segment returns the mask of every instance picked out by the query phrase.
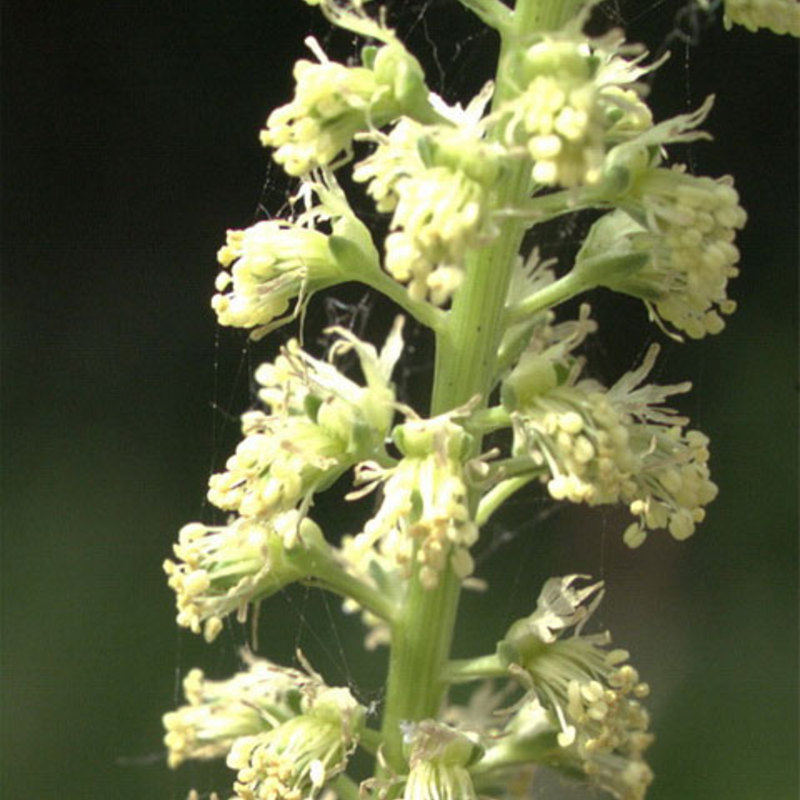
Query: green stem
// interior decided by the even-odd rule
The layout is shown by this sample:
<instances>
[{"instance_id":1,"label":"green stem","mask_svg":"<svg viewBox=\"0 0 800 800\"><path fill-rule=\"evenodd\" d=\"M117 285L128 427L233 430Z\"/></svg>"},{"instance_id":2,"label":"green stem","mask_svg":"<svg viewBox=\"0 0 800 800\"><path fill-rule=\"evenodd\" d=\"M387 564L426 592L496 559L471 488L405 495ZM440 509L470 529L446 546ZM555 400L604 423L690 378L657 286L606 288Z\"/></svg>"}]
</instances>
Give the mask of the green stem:
<instances>
[{"instance_id":1,"label":"green stem","mask_svg":"<svg viewBox=\"0 0 800 800\"><path fill-rule=\"evenodd\" d=\"M486 24L498 30L504 30L510 25L512 16L509 8L497 0L459 0L464 6L470 10Z\"/></svg>"},{"instance_id":2,"label":"green stem","mask_svg":"<svg viewBox=\"0 0 800 800\"><path fill-rule=\"evenodd\" d=\"M416 721L436 716L446 685L442 675L442 669L448 658L456 616L461 580L449 569L442 574L436 589L423 588L417 573L411 578L407 600L399 618L393 627L386 705L382 728L385 759L397 773L405 772L402 748L402 735L401 722Z\"/></svg>"},{"instance_id":3,"label":"green stem","mask_svg":"<svg viewBox=\"0 0 800 800\"><path fill-rule=\"evenodd\" d=\"M556 191L528 199L519 209L513 212L531 224L538 224L555 218L561 215L598 207L607 207L608 203L590 196L584 191L571 190Z\"/></svg>"},{"instance_id":4,"label":"green stem","mask_svg":"<svg viewBox=\"0 0 800 800\"><path fill-rule=\"evenodd\" d=\"M581 7L586 4L586 0L518 0L514 14L517 28L522 35L538 32L554 31L560 29L568 21L573 18Z\"/></svg>"},{"instance_id":5,"label":"green stem","mask_svg":"<svg viewBox=\"0 0 800 800\"><path fill-rule=\"evenodd\" d=\"M446 678L449 683L459 683L492 678L508 677L508 669L501 662L496 654L472 658L453 660L448 663L446 670Z\"/></svg>"},{"instance_id":6,"label":"green stem","mask_svg":"<svg viewBox=\"0 0 800 800\"><path fill-rule=\"evenodd\" d=\"M407 289L381 270L371 270L358 272L356 276L358 281L380 292L389 298L419 322L437 332L444 329L446 321L447 314L429 303L416 301L409 296Z\"/></svg>"},{"instance_id":7,"label":"green stem","mask_svg":"<svg viewBox=\"0 0 800 800\"><path fill-rule=\"evenodd\" d=\"M478 432L482 435L511 426L511 418L509 412L502 406L495 407L481 410L474 413L470 418L467 425L468 429L472 432Z\"/></svg>"},{"instance_id":8,"label":"green stem","mask_svg":"<svg viewBox=\"0 0 800 800\"><path fill-rule=\"evenodd\" d=\"M364 728L361 732L359 740L359 746L366 751L374 756L375 756L383 743L383 739L380 732L371 728Z\"/></svg>"},{"instance_id":9,"label":"green stem","mask_svg":"<svg viewBox=\"0 0 800 800\"><path fill-rule=\"evenodd\" d=\"M476 516L476 521L479 526L485 525L497 509L510 497L533 480L537 475L529 474L503 480L491 489L480 501Z\"/></svg>"},{"instance_id":10,"label":"green stem","mask_svg":"<svg viewBox=\"0 0 800 800\"><path fill-rule=\"evenodd\" d=\"M350 280L359 282L384 294L396 303L418 321L437 332L445 327L446 313L426 302L417 301L411 298L406 288L384 272L380 265L380 257L369 232L360 221L348 220L350 226L339 234L331 235L328 239L328 247L338 265L338 274L327 286Z\"/></svg>"},{"instance_id":11,"label":"green stem","mask_svg":"<svg viewBox=\"0 0 800 800\"><path fill-rule=\"evenodd\" d=\"M336 792L337 796L340 800L362 800L358 784L345 774L339 774L331 783Z\"/></svg>"},{"instance_id":12,"label":"green stem","mask_svg":"<svg viewBox=\"0 0 800 800\"><path fill-rule=\"evenodd\" d=\"M509 308L506 313L506 319L509 325L518 323L543 310L548 309L565 301L584 291L587 287L585 281L573 271L565 275L534 294L529 296L519 303Z\"/></svg>"},{"instance_id":13,"label":"green stem","mask_svg":"<svg viewBox=\"0 0 800 800\"><path fill-rule=\"evenodd\" d=\"M516 324L531 318L534 314L564 302L580 293L602 286L615 289L618 281L623 285L626 278L631 282L633 276L647 264L651 257L646 251L629 253L602 255L579 260L575 267L567 274L507 310L506 315L509 326Z\"/></svg>"},{"instance_id":14,"label":"green stem","mask_svg":"<svg viewBox=\"0 0 800 800\"><path fill-rule=\"evenodd\" d=\"M543 468L537 465L530 456L513 456L492 462L492 467L505 478L517 477L530 474L532 478L542 474Z\"/></svg>"},{"instance_id":15,"label":"green stem","mask_svg":"<svg viewBox=\"0 0 800 800\"><path fill-rule=\"evenodd\" d=\"M467 255L464 280L455 297L445 325L436 329L437 348L430 416L445 414L479 395L485 406L497 378L497 352L508 323L505 306L513 270L527 223L510 215L501 222L499 234L493 242ZM444 570L435 589L424 589L417 570L410 580L407 598L393 625L386 703L383 722L384 753L390 768L402 774L406 768L402 750L401 722L437 717L447 686L446 674L462 582L449 567ZM517 56L535 31L560 26L566 7L573 8L574 0L518 0L511 22L503 31L497 72L493 111L518 91ZM510 169L493 192L491 207L495 209L516 209L529 198L531 189L531 164L523 158ZM471 500L473 514L477 510L478 494L474 491ZM479 453L481 436L476 436L475 449ZM502 132L496 129L492 135L498 139Z\"/></svg>"},{"instance_id":16,"label":"green stem","mask_svg":"<svg viewBox=\"0 0 800 800\"><path fill-rule=\"evenodd\" d=\"M315 551L310 561L311 577L303 583L326 589L345 598L353 599L364 609L387 621L391 622L396 614L396 607L389 597L346 572L329 554Z\"/></svg>"},{"instance_id":17,"label":"green stem","mask_svg":"<svg viewBox=\"0 0 800 800\"><path fill-rule=\"evenodd\" d=\"M470 771L478 783L480 778L516 765L537 763L544 760L559 750L555 733L546 733L526 740L513 737L509 737L487 751L484 757L476 764L471 767ZM548 758L548 766L554 766L553 761Z\"/></svg>"}]
</instances>

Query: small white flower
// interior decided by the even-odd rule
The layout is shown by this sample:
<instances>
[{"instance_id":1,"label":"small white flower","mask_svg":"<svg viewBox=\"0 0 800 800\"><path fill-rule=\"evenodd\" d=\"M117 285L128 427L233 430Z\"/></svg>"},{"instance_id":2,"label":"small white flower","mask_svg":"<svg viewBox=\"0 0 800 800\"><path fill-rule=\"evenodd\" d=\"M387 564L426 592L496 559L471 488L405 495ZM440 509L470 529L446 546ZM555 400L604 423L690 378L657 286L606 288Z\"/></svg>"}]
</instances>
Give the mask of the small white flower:
<instances>
[{"instance_id":1,"label":"small white flower","mask_svg":"<svg viewBox=\"0 0 800 800\"><path fill-rule=\"evenodd\" d=\"M583 577L573 575L549 580L543 588L537 608L531 616L518 621L510 628L500 649L511 661L510 672L530 690L507 727L507 734L522 739L536 738L546 732L545 720L556 729L558 748L552 755L554 764L581 769L592 782L623 800L641 800L653 775L641 755L654 738L648 733L649 717L638 701L649 693L648 685L640 681L637 670L625 663L629 655L623 650L608 650L609 633L585 635L580 632L602 598L602 582L579 588L574 585ZM566 637L568 628L574 628L573 635Z\"/></svg>"},{"instance_id":2,"label":"small white flower","mask_svg":"<svg viewBox=\"0 0 800 800\"><path fill-rule=\"evenodd\" d=\"M359 496L383 483L383 501L378 512L350 544L352 557L361 550L368 559L374 547L409 577L415 564L420 566L420 579L426 588L434 588L442 571L449 564L462 579L471 575L474 566L468 549L477 541L478 530L468 511L464 461L467 447L466 433L447 416L429 420L413 420L396 429L397 444L405 456L395 467L383 468L371 462L360 463L357 472L360 482L368 484L366 489L353 494Z\"/></svg>"},{"instance_id":3,"label":"small white flower","mask_svg":"<svg viewBox=\"0 0 800 800\"><path fill-rule=\"evenodd\" d=\"M308 568L300 565L291 555L292 549L298 552L313 547L325 547L321 531L309 518L303 518L294 510L270 518L259 520L239 518L227 526L215 527L194 523L183 526L174 549L178 562L165 560L164 569L169 577L168 584L176 593L178 624L204 636L207 641L213 641L222 629L222 619L235 611L240 622L245 620L249 605L278 591L290 583L308 576Z\"/></svg>"},{"instance_id":4,"label":"small white flower","mask_svg":"<svg viewBox=\"0 0 800 800\"><path fill-rule=\"evenodd\" d=\"M346 688L328 688L323 686L302 699L301 714L266 732L238 739L234 744L227 758L227 766L238 771L234 791L243 800L306 800L317 797L324 784L346 767L348 757L357 744L365 719L365 709L357 703Z\"/></svg>"},{"instance_id":5,"label":"small white flower","mask_svg":"<svg viewBox=\"0 0 800 800\"><path fill-rule=\"evenodd\" d=\"M200 669L192 669L183 681L184 693L188 704L164 715L163 719L169 766L175 768L188 759L211 759L225 756L236 739L248 735L256 734L275 727L296 714L290 702L308 685L310 678L296 670L283 668L245 652L246 671L237 673L233 678L221 681L208 680Z\"/></svg>"},{"instance_id":6,"label":"small white flower","mask_svg":"<svg viewBox=\"0 0 800 800\"><path fill-rule=\"evenodd\" d=\"M561 578L552 578L545 583L538 598L536 611L526 621L526 627L539 639L548 644L557 640L563 630L574 626L579 633L581 626L591 615L603 597L602 582L578 588L573 585L579 580L586 580L587 576L571 575ZM591 604L585 604L589 598L593 598Z\"/></svg>"},{"instance_id":7,"label":"small white flower","mask_svg":"<svg viewBox=\"0 0 800 800\"><path fill-rule=\"evenodd\" d=\"M409 771L402 800L477 800L478 796L467 768L480 754L481 750L473 739L443 724L427 720L414 724L407 725L403 742L409 753Z\"/></svg>"},{"instance_id":8,"label":"small white flower","mask_svg":"<svg viewBox=\"0 0 800 800\"><path fill-rule=\"evenodd\" d=\"M623 502L640 521L625 531L625 541L632 547L644 541L646 529L668 528L674 539L687 539L705 515L705 506L716 498L717 486L710 480L708 440L701 432L683 430L687 420L661 404L671 395L688 391L690 383L671 386L640 385L654 365L658 347L649 350L640 368L624 376L608 391L593 380L578 380L582 363L575 361L562 363L561 372L569 374L565 382L553 386L551 381L530 384L543 391L519 401L519 410L512 412L515 454L530 457L553 499L596 505Z\"/></svg>"}]
</instances>

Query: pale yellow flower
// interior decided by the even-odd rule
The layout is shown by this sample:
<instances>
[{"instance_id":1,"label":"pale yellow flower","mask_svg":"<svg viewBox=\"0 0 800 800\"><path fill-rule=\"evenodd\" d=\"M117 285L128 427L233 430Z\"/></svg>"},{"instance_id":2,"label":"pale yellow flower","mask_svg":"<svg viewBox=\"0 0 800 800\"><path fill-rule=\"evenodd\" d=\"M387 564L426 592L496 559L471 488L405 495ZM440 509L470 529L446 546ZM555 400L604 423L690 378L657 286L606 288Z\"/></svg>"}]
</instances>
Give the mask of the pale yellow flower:
<instances>
[{"instance_id":1,"label":"pale yellow flower","mask_svg":"<svg viewBox=\"0 0 800 800\"><path fill-rule=\"evenodd\" d=\"M328 246L328 236L318 231L285 221L272 220L260 222L245 230L228 230L226 245L218 252L218 260L224 269L219 273L215 283L217 292L212 299L212 305L220 325L254 329L255 339L270 329L270 323L285 314L291 301L302 294L323 288L343 276Z\"/></svg>"},{"instance_id":2,"label":"pale yellow flower","mask_svg":"<svg viewBox=\"0 0 800 800\"><path fill-rule=\"evenodd\" d=\"M390 233L385 241L387 271L400 282L407 284L410 295L417 300L429 299L436 305L446 304L460 284L465 257L469 249L490 241L497 232L489 211L489 190L499 175L504 154L499 146L486 144L481 140L482 132L477 125L454 128L446 125L425 126L403 118L389 134L370 137L379 143L375 152L354 167L354 180L368 182L368 191L376 201L378 210L393 212Z\"/></svg>"},{"instance_id":3,"label":"pale yellow flower","mask_svg":"<svg viewBox=\"0 0 800 800\"><path fill-rule=\"evenodd\" d=\"M641 756L654 738L648 732L649 716L638 701L649 693L649 687L640 681L637 671L626 662L629 654L621 650L609 650L609 633L586 635L581 631L602 598L602 582L578 588L577 583L583 576L573 575L546 581L534 614L513 624L497 651L510 661L510 672L530 690L506 728L508 735L521 739L535 739L554 727L557 732L558 749L552 752L553 764L582 770L591 782L622 800L642 800L653 774ZM565 636L570 627L573 635Z\"/></svg>"},{"instance_id":4,"label":"pale yellow flower","mask_svg":"<svg viewBox=\"0 0 800 800\"><path fill-rule=\"evenodd\" d=\"M330 166L334 168L351 156L352 142L356 133L384 125L414 107L427 104L427 91L421 66L396 38L386 36L389 43L375 51L367 51L370 56L368 63L360 67L349 67L329 61L314 39L306 40L321 63L300 60L295 64L294 75L296 83L294 100L271 113L261 134L261 144L274 148L274 158L290 175L301 176L318 167Z\"/></svg>"},{"instance_id":5,"label":"pale yellow flower","mask_svg":"<svg viewBox=\"0 0 800 800\"><path fill-rule=\"evenodd\" d=\"M561 362L561 374L567 373L567 380L558 383L547 353L530 355L521 366L535 377L524 384L535 390L525 397L517 387L515 394L518 409L511 414L514 430L513 453L530 457L553 499L596 505L624 502L639 520L627 529L623 538L632 548L642 543L648 529L668 528L675 540L688 538L705 516L705 506L717 496L717 486L710 480L708 439L700 432L683 429L688 420L662 404L669 395L688 391L690 383L668 386L640 385L654 365L658 349L654 345L639 368L625 375L608 391L594 380L578 380L582 363L571 358Z\"/></svg>"},{"instance_id":6,"label":"pale yellow flower","mask_svg":"<svg viewBox=\"0 0 800 800\"><path fill-rule=\"evenodd\" d=\"M332 329L337 338L328 355L331 360L349 350L356 351L366 383L361 385L341 374L333 364L316 359L304 351L296 340L291 340L274 362L262 364L255 372L259 398L269 412L251 411L242 416L243 439L226 463L226 470L210 477L208 498L216 507L248 517L258 518L291 509L334 480L357 461L374 455L383 448L394 414L394 394L390 379L392 370L402 351L402 321L398 318L381 352L344 329Z\"/></svg>"},{"instance_id":7,"label":"pale yellow flower","mask_svg":"<svg viewBox=\"0 0 800 800\"><path fill-rule=\"evenodd\" d=\"M282 668L245 651L244 656L247 669L227 680L215 681L207 679L200 669L192 669L183 681L184 696L189 703L163 716L169 767L175 768L188 759L208 759L224 757L238 738L271 729L295 715L293 700L309 682L310 678L297 670Z\"/></svg>"},{"instance_id":8,"label":"pale yellow flower","mask_svg":"<svg viewBox=\"0 0 800 800\"><path fill-rule=\"evenodd\" d=\"M222 629L224 618L235 611L238 621L245 621L249 605L269 596L289 584L308 576L310 569L291 556L293 551L297 555L313 547L325 547L321 531L315 523L292 510L266 519L237 518L227 526L207 526L200 523L190 523L182 528L174 551L178 561L166 560L164 566L169 586L176 592L177 624L202 634L207 641L213 641Z\"/></svg>"},{"instance_id":9,"label":"pale yellow flower","mask_svg":"<svg viewBox=\"0 0 800 800\"><path fill-rule=\"evenodd\" d=\"M385 468L368 461L358 466L359 481L368 484L367 491L382 484L383 498L379 511L350 543L351 559L360 551L368 557L374 547L409 577L415 565L420 566L420 579L426 588L436 587L441 571L449 564L460 578L467 578L475 568L468 550L478 539L478 530L469 513L464 461L468 446L464 430L446 416L429 420L412 420L396 429L397 444L404 456L396 466ZM362 490L354 494L359 496L366 493Z\"/></svg>"},{"instance_id":10,"label":"pale yellow flower","mask_svg":"<svg viewBox=\"0 0 800 800\"><path fill-rule=\"evenodd\" d=\"M409 771L403 794L403 800L477 800L478 796L467 768L480 754L481 750L473 739L443 724L428 720L406 725L404 733L404 747L408 751Z\"/></svg>"},{"instance_id":11,"label":"pale yellow flower","mask_svg":"<svg viewBox=\"0 0 800 800\"><path fill-rule=\"evenodd\" d=\"M628 138L652 125L650 113L639 97L637 79L649 69L638 65L642 55L630 60L622 58L623 44L619 37L611 35L601 40L589 41L578 32L570 30L560 34L548 35L528 48L520 61L518 75L518 94L503 105L495 115L502 121L505 142L509 147L522 146L533 162L532 178L539 185L571 187L595 184L600 180L606 153L612 144Z\"/></svg>"},{"instance_id":12,"label":"pale yellow flower","mask_svg":"<svg viewBox=\"0 0 800 800\"><path fill-rule=\"evenodd\" d=\"M300 715L267 732L238 739L234 744L227 758L227 765L238 772L234 787L236 795L244 800L306 800L317 797L327 782L345 768L348 758L358 741L365 719L365 709L357 703L347 689L325 687L303 698Z\"/></svg>"},{"instance_id":13,"label":"pale yellow flower","mask_svg":"<svg viewBox=\"0 0 800 800\"><path fill-rule=\"evenodd\" d=\"M672 169L654 168L640 173L619 209L603 217L594 225L577 259L576 269L581 275L592 256L642 252L651 256L645 266L629 274L592 272L586 280L643 299L653 317L696 339L720 332L724 327L723 315L732 313L737 306L727 295L728 282L738 275L739 252L734 243L737 230L744 226L747 216L739 204L738 195L729 176L717 180L689 175L681 166Z\"/></svg>"}]
</instances>

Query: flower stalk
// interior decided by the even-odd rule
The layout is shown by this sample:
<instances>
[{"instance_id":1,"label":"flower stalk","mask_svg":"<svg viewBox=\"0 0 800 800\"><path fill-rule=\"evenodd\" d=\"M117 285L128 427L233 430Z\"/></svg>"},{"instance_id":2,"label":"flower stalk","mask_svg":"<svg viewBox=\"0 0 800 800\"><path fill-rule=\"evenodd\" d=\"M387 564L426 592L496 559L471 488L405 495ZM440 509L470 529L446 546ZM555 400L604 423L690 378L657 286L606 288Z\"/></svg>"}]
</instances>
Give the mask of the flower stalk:
<instances>
[{"instance_id":1,"label":"flower stalk","mask_svg":"<svg viewBox=\"0 0 800 800\"><path fill-rule=\"evenodd\" d=\"M496 380L497 353L505 328L504 310L515 261L525 228L521 219L505 219L495 242L467 257L464 282L455 298L444 329L437 333L434 384L431 405L431 415L447 413L477 396L481 405L485 405ZM396 769L402 769L401 721L415 721L435 716L446 688L444 673L451 649L461 587L460 582L449 569L437 588L430 592L425 590L416 576L412 578L407 603L394 627L383 728L387 761ZM512 23L501 31L502 44L496 81L495 107L513 92L514 76L511 72L515 54L521 49L526 38L536 32L558 24L566 13L562 0L519 0L513 13ZM524 160L512 168L493 193L492 204L495 208L514 207L524 202L531 189L530 166ZM421 683L418 676L426 676L427 680Z\"/></svg>"}]
</instances>

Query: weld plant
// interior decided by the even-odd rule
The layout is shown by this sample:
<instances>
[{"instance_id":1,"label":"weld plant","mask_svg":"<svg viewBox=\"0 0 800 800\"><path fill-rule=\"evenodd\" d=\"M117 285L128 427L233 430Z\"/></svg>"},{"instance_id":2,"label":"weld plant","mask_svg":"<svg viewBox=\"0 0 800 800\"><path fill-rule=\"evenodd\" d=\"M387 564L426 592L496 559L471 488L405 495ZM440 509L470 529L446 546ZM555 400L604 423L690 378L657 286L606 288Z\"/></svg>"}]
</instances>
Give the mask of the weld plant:
<instances>
[{"instance_id":1,"label":"weld plant","mask_svg":"<svg viewBox=\"0 0 800 800\"><path fill-rule=\"evenodd\" d=\"M186 704L164 716L169 766L191 759L225 759L233 774L227 796L244 800L354 800L359 797L440 800L532 797L531 776L542 765L624 800L643 799L652 780L647 685L606 631L586 631L604 593L603 583L575 573L547 579L530 614L498 632L496 651L466 659L450 658L461 588L476 582L473 549L486 523L509 497L546 494L562 503L623 507L630 516L618 533L632 549L652 536L692 537L718 492L710 471L710 440L669 404L691 386L648 383L660 350L656 343L609 386L596 379L581 349L598 331L587 304L574 303L573 319L557 315L560 304L600 288L638 298L658 337L684 341L719 334L736 305L727 292L739 269L736 236L747 221L731 176L701 176L670 158L671 145L708 139L702 128L714 98L677 117L656 121L646 101L646 76L661 64L615 29L593 37L583 32L595 3L585 0L459 0L501 39L495 77L466 105L450 105L429 90L423 68L389 25L385 11L358 0L305 0L336 25L365 40L359 65L336 63L309 37L310 58L294 64L294 99L270 113L259 138L295 184L286 217L227 232L212 304L220 325L245 329L254 340L285 324L301 323L311 296L346 282L358 282L392 300L401 312L382 344L361 341L350 329L332 328L328 354L310 354L296 338L254 372L259 405L241 416L242 440L209 486L208 501L229 516L225 525L187 524L164 567L177 600L177 623L213 643L228 616L244 623L269 596L298 581L334 593L364 621L367 648L389 647L389 666L379 727L347 687L329 686L303 657L291 669L246 652L240 674L215 682L194 668L183 681ZM432 394L425 414L399 398L392 380L404 358L404 319L431 329L437 343ZM725 0L724 23L798 35L800 8L793 0ZM539 259L537 225L591 209L596 219L571 264ZM349 482L348 502L377 511L352 534L323 529L314 516L314 497L341 479ZM342 186L356 183L389 221L381 243L354 211ZM373 775L348 776L348 761L358 748L374 758ZM453 684L473 684L471 699L457 706L447 700ZM360 380L345 376L337 366L347 353L360 369Z\"/></svg>"}]
</instances>

